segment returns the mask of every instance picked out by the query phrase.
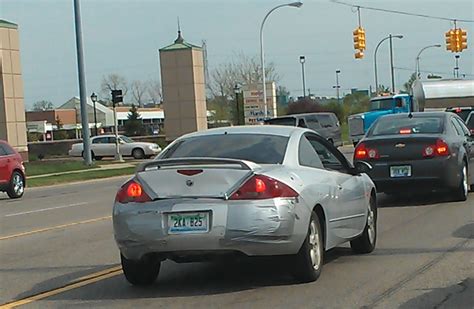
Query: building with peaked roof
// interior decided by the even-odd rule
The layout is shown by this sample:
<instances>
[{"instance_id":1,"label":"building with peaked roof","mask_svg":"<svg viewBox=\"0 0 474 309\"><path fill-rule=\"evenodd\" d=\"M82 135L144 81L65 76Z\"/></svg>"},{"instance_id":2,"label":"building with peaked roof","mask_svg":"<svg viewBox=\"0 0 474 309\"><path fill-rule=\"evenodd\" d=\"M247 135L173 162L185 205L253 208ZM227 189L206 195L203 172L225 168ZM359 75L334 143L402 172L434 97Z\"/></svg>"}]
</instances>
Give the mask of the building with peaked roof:
<instances>
[{"instance_id":1,"label":"building with peaked roof","mask_svg":"<svg viewBox=\"0 0 474 309\"><path fill-rule=\"evenodd\" d=\"M184 134L207 129L207 123L204 70L203 51L201 47L186 42L183 38L179 29L177 39L172 44L162 48L159 50L160 60L161 77L163 92L163 105L165 117L164 126L165 124L166 139L170 141L175 139Z\"/></svg>"},{"instance_id":2,"label":"building with peaked roof","mask_svg":"<svg viewBox=\"0 0 474 309\"><path fill-rule=\"evenodd\" d=\"M21 69L18 25L4 20L0 20L0 139L7 140L27 161L28 155L25 112L24 104L23 83Z\"/></svg>"},{"instance_id":3,"label":"building with peaked roof","mask_svg":"<svg viewBox=\"0 0 474 309\"><path fill-rule=\"evenodd\" d=\"M114 125L114 118L113 111L108 107L103 105L96 101L96 107L97 123L100 123L102 127L110 127ZM76 110L77 123L80 124L81 122L81 116L80 101L79 97L73 97L57 109L63 109ZM89 123L94 123L94 104L89 96L86 102Z\"/></svg>"}]
</instances>

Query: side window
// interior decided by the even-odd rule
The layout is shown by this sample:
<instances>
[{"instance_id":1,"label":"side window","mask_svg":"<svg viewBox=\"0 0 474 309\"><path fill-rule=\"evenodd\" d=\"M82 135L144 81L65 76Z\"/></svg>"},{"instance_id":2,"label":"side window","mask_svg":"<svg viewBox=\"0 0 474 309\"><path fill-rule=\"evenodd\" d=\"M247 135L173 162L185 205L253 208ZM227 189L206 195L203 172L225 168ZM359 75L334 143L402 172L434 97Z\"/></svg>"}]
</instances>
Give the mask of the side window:
<instances>
[{"instance_id":1,"label":"side window","mask_svg":"<svg viewBox=\"0 0 474 309\"><path fill-rule=\"evenodd\" d=\"M471 113L471 114L467 122L467 125L469 129L474 129L474 113Z\"/></svg>"},{"instance_id":2,"label":"side window","mask_svg":"<svg viewBox=\"0 0 474 309\"><path fill-rule=\"evenodd\" d=\"M460 125L456 122L454 118L451 118L451 123L453 126L457 135L462 136L464 135L463 131Z\"/></svg>"},{"instance_id":3,"label":"side window","mask_svg":"<svg viewBox=\"0 0 474 309\"><path fill-rule=\"evenodd\" d=\"M470 134L469 130L466 126L460 119L454 118L455 123L457 123L461 129L463 133L463 135L468 135Z\"/></svg>"},{"instance_id":4,"label":"side window","mask_svg":"<svg viewBox=\"0 0 474 309\"><path fill-rule=\"evenodd\" d=\"M106 143L113 144L117 143L116 142L116 138L114 137L108 137ZM119 140L120 142L120 139Z\"/></svg>"},{"instance_id":5,"label":"side window","mask_svg":"<svg viewBox=\"0 0 474 309\"><path fill-rule=\"evenodd\" d=\"M334 122L333 121L330 115L318 115L317 118L318 118L320 123L323 128L330 128L334 127L336 123Z\"/></svg>"},{"instance_id":6,"label":"side window","mask_svg":"<svg viewBox=\"0 0 474 309\"><path fill-rule=\"evenodd\" d=\"M0 144L0 147L4 150L2 151L6 154L4 155L11 155L15 154L15 151L7 144Z\"/></svg>"},{"instance_id":7,"label":"side window","mask_svg":"<svg viewBox=\"0 0 474 309\"><path fill-rule=\"evenodd\" d=\"M311 167L316 168L323 168L323 165L318 155L315 150L312 146L311 144L305 136L302 136L300 140L298 153L299 155L299 164L303 166Z\"/></svg>"},{"instance_id":8,"label":"side window","mask_svg":"<svg viewBox=\"0 0 474 309\"><path fill-rule=\"evenodd\" d=\"M309 140L312 146L316 151L321 161L323 166L325 169L334 170L342 172L347 172L346 167L343 163L327 146L320 142L317 137L310 137Z\"/></svg>"},{"instance_id":9,"label":"side window","mask_svg":"<svg viewBox=\"0 0 474 309\"><path fill-rule=\"evenodd\" d=\"M101 144L106 142L106 138L102 137L100 138L95 138L92 143L95 144Z\"/></svg>"},{"instance_id":10,"label":"side window","mask_svg":"<svg viewBox=\"0 0 474 309\"><path fill-rule=\"evenodd\" d=\"M4 150L6 149L4 149L2 144L0 144L0 157L5 156L7 155L6 151Z\"/></svg>"},{"instance_id":11,"label":"side window","mask_svg":"<svg viewBox=\"0 0 474 309\"><path fill-rule=\"evenodd\" d=\"M298 121L298 122L297 126L303 128L307 128L307 126L304 119L302 118L301 117Z\"/></svg>"},{"instance_id":12,"label":"side window","mask_svg":"<svg viewBox=\"0 0 474 309\"><path fill-rule=\"evenodd\" d=\"M316 130L321 128L321 125L318 120L316 116L307 116L306 119L307 124L308 128L313 129L311 130Z\"/></svg>"}]
</instances>

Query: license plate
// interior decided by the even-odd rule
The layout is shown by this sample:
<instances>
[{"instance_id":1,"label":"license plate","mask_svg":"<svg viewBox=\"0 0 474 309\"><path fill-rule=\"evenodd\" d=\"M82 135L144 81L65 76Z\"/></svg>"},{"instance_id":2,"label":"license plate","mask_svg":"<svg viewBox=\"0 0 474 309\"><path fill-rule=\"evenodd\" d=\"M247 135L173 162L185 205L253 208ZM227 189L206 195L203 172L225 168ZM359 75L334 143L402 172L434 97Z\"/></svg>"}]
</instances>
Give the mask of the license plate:
<instances>
[{"instance_id":1,"label":"license plate","mask_svg":"<svg viewBox=\"0 0 474 309\"><path fill-rule=\"evenodd\" d=\"M201 212L197 213L176 213L168 214L168 233L171 234L198 233L204 233L208 231L209 213L207 212Z\"/></svg>"},{"instance_id":2,"label":"license plate","mask_svg":"<svg viewBox=\"0 0 474 309\"><path fill-rule=\"evenodd\" d=\"M408 166L391 166L390 169L390 177L394 178L403 177L410 177L412 173L411 172L411 166L407 165Z\"/></svg>"}]
</instances>

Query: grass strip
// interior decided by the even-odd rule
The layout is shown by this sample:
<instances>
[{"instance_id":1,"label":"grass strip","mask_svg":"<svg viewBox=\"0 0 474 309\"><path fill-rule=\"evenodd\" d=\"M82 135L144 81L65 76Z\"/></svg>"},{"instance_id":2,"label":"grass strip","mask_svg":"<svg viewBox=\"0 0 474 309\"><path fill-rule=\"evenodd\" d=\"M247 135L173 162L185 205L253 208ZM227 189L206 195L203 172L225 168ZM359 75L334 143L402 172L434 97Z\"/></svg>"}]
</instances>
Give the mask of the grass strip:
<instances>
[{"instance_id":1,"label":"grass strip","mask_svg":"<svg viewBox=\"0 0 474 309\"><path fill-rule=\"evenodd\" d=\"M27 187L37 187L68 183L72 182L76 182L96 179L100 179L118 176L129 175L133 174L135 171L135 167L128 167L124 168L105 170L95 170L79 173L64 174L60 175L53 176L49 176L27 180Z\"/></svg>"}]
</instances>

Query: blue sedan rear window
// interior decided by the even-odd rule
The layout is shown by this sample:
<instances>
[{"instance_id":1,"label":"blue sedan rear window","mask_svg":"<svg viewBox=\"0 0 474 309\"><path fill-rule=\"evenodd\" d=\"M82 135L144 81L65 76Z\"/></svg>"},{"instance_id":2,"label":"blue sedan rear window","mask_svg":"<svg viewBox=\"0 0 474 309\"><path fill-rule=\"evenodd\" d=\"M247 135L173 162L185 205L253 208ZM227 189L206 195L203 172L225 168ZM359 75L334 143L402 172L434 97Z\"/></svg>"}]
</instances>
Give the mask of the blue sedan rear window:
<instances>
[{"instance_id":1,"label":"blue sedan rear window","mask_svg":"<svg viewBox=\"0 0 474 309\"><path fill-rule=\"evenodd\" d=\"M186 139L179 142L165 152L159 159L190 157L208 157L234 159L246 160L261 164L282 164L288 142L288 137L274 135L256 134L223 134L221 135L212 135L200 136Z\"/></svg>"},{"instance_id":2,"label":"blue sedan rear window","mask_svg":"<svg viewBox=\"0 0 474 309\"><path fill-rule=\"evenodd\" d=\"M428 117L410 118L388 117L386 118L382 118L375 123L370 135L375 136L385 135L408 134L437 134L443 132L443 119L439 117Z\"/></svg>"}]
</instances>

